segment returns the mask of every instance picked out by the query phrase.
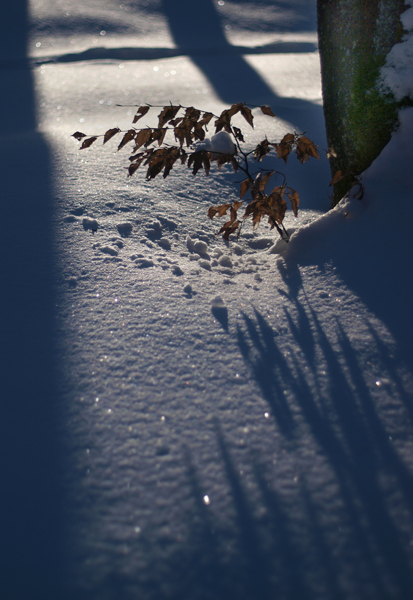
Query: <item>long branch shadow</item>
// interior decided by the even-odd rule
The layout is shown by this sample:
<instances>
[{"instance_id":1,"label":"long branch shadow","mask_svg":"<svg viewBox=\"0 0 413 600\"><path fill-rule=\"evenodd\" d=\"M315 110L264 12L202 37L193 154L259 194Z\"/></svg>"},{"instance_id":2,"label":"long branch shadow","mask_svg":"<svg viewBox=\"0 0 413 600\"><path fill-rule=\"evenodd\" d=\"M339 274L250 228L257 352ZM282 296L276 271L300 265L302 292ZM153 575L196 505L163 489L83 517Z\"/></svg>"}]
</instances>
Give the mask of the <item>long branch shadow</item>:
<instances>
[{"instance_id":1,"label":"long branch shadow","mask_svg":"<svg viewBox=\"0 0 413 600\"><path fill-rule=\"evenodd\" d=\"M284 393L285 389L285 381L282 366L284 362L284 358L276 343L277 333L267 328L265 330L257 328L253 320L244 313L245 330L237 325L238 344L244 359L250 368L261 389L263 395L275 416L280 427L285 435L291 436L294 428L294 422L292 414Z\"/></svg>"},{"instance_id":2,"label":"long branch shadow","mask_svg":"<svg viewBox=\"0 0 413 600\"><path fill-rule=\"evenodd\" d=\"M313 131L324 131L324 123L321 107L309 102L295 98L282 98L278 96L242 55L233 54L233 48L226 39L218 12L211 0L199 0L195 5L189 0L181 0L177 3L172 3L167 0L163 0L163 10L167 17L172 35L177 46L184 49L194 63L208 79L220 98L227 103L235 103L241 101L255 105L266 103L271 105L279 117L292 123L304 131L311 121ZM202 49L214 47L220 53L207 55L198 52Z\"/></svg>"},{"instance_id":3,"label":"long branch shadow","mask_svg":"<svg viewBox=\"0 0 413 600\"><path fill-rule=\"evenodd\" d=\"M347 246L348 252L334 252L333 263L336 275L361 300L368 310L384 323L391 334L397 346L393 363L404 363L410 370L413 363L413 346L411 342L412 319L411 308L411 299L413 291L413 279L393 266L400 264L400 257L409 255L410 249L408 236L398 231L392 243L388 244L383 243L388 231L388 226L380 225L380 221L375 221L371 214L373 242L369 244L372 252L366 252L366 242L365 233L358 228L351 233L351 241ZM326 255L325 250L329 243L335 244L336 229L332 227L330 232L326 229L312 244L311 252L298 255L287 253L285 257L285 272L298 269L297 264L303 267L313 263L319 267L325 263ZM403 183L396 181L392 183L396 188ZM410 391L413 398L413 390Z\"/></svg>"},{"instance_id":4,"label":"long branch shadow","mask_svg":"<svg viewBox=\"0 0 413 600\"><path fill-rule=\"evenodd\" d=\"M8 68L1 68L2 90L0 97L0 150L2 158L2 206L0 243L2 292L0 296L1 331L1 380L2 414L0 429L1 467L0 547L2 572L1 597L5 599L39 600L63 597L62 576L65 558L62 507L63 496L59 478L61 452L57 432L57 376L53 276L52 221L52 205L49 151L43 138L35 129L34 85L31 71L25 65L28 22L27 0L18 0L9 6L0 42L1 58L10 58Z\"/></svg>"},{"instance_id":5,"label":"long branch shadow","mask_svg":"<svg viewBox=\"0 0 413 600\"><path fill-rule=\"evenodd\" d=\"M255 47L233 45L228 42L218 12L211 0L198 0L195 4L190 0L181 0L174 2L162 0L163 11L167 17L176 48L115 48L95 47L82 52L36 59L34 63L61 62L73 62L91 60L153 60L185 55L190 57L193 62L208 80L221 100L226 103L244 102L254 105L269 104L280 118L293 124L298 130L305 131L311 123L312 134L319 140L325 137L323 111L320 105L302 99L277 96L267 83L248 62L244 56L271 53L277 54L311 52L316 51L316 46L313 42L283 41Z\"/></svg>"},{"instance_id":6,"label":"long branch shadow","mask_svg":"<svg viewBox=\"0 0 413 600\"><path fill-rule=\"evenodd\" d=\"M222 101L229 104L240 102L258 106L265 104L270 105L277 117L289 123L298 131L311 131L311 137L321 145L325 144L325 130L323 110L320 105L299 98L278 96L264 79L250 64L242 54L234 54L234 47L227 41L220 18L212 0L199 0L195 5L189 0L181 0L177 3L163 0L163 10L168 19L170 30L177 47L184 50L191 60L208 80L215 92ZM302 208L317 208L321 210L328 209L327 198L323 200L323 193L315 183L325 181L326 186L329 178L327 161L319 161L318 165L312 165L311 171L302 169L296 176L300 182L301 195L303 199ZM314 187L317 191L314 195Z\"/></svg>"},{"instance_id":7,"label":"long branch shadow","mask_svg":"<svg viewBox=\"0 0 413 600\"><path fill-rule=\"evenodd\" d=\"M217 421L216 434L225 476L229 489L234 516L230 525L226 528L202 501L202 485L196 468L193 464L188 449L185 454L188 476L195 504L195 510L189 520L189 526L192 531L191 542L191 559L186 561L186 569L191 576L184 575L185 582L181 580L177 587L178 591L174 597L192 599L197 598L223 600L234 597L244 600L269 600L275 598L309 600L313 597L304 580L300 551L291 534L292 526L291 520L277 493L269 490L262 470L253 457L254 472L268 515L264 528L255 515L253 503L220 426Z\"/></svg>"},{"instance_id":8,"label":"long branch shadow","mask_svg":"<svg viewBox=\"0 0 413 600\"><path fill-rule=\"evenodd\" d=\"M305 53L316 51L317 47L313 42L283 41L253 47L227 44L223 47L207 48L197 47L189 49L182 47L175 48L161 47L117 47L113 48L101 47L88 48L84 51L33 59L33 64L66 63L99 60L141 61L146 60L157 60L182 56L189 54L194 55L212 55L217 54L246 55ZM3 64L7 64L4 60Z\"/></svg>"},{"instance_id":9,"label":"long branch shadow","mask_svg":"<svg viewBox=\"0 0 413 600\"><path fill-rule=\"evenodd\" d=\"M338 486L338 499L344 507L349 552L335 556L335 563L325 574L325 585L338 597L337 592L344 594L344 588L339 587L337 572L352 573L352 584L356 590L355 597L361 598L372 588L375 598L405 598L413 586L413 572L407 541L413 515L413 482L412 475L392 444L386 426L386 415L379 412L376 400L365 379L363 368L346 333L338 323L336 330L336 341L331 341L308 302L304 305L295 301L295 318L290 314L290 322L299 323L291 330L302 353L299 359L288 352L264 317L256 310L254 319L244 315L244 325L239 327L239 343L241 352L260 386L281 431L285 434L286 429L284 413L294 414L294 444L299 443L302 427L309 427L315 444L331 468ZM390 400L404 407L409 398L404 397L402 383L395 381L396 392ZM328 548L322 527L318 527L320 556L325 555ZM314 512L313 501L307 489L306 506ZM409 515L405 527L400 525L401 513ZM398 501L392 504L389 498L389 486ZM322 501L317 510L327 510ZM280 412L278 395L284 408ZM316 491L310 478L307 483ZM384 349L377 348L378 357Z\"/></svg>"}]
</instances>

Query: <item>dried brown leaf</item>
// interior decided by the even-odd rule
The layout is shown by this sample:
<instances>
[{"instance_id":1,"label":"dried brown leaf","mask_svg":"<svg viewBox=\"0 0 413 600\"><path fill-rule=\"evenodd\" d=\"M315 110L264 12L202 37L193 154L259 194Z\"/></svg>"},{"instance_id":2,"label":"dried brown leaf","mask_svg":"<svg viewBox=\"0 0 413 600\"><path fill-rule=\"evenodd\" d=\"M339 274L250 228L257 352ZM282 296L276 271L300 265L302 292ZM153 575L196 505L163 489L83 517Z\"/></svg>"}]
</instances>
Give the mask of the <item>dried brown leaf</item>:
<instances>
[{"instance_id":1,"label":"dried brown leaf","mask_svg":"<svg viewBox=\"0 0 413 600\"><path fill-rule=\"evenodd\" d=\"M165 124L174 119L176 115L180 109L180 106L174 106L170 105L172 106L165 106L161 112L158 116L158 129L162 128Z\"/></svg>"},{"instance_id":2,"label":"dried brown leaf","mask_svg":"<svg viewBox=\"0 0 413 600\"><path fill-rule=\"evenodd\" d=\"M216 207L211 207L213 206L209 207L207 214L210 219L212 220L216 214L217 212Z\"/></svg>"},{"instance_id":3,"label":"dried brown leaf","mask_svg":"<svg viewBox=\"0 0 413 600\"><path fill-rule=\"evenodd\" d=\"M269 180L274 173L273 169L272 171L267 172L264 174L262 174L259 183L259 190L264 193L265 192L265 188Z\"/></svg>"},{"instance_id":4,"label":"dried brown leaf","mask_svg":"<svg viewBox=\"0 0 413 600\"><path fill-rule=\"evenodd\" d=\"M179 158L180 154L180 149L177 147L173 147L168 150L165 160L165 168L163 176L165 178L168 176L176 160Z\"/></svg>"},{"instance_id":5,"label":"dried brown leaf","mask_svg":"<svg viewBox=\"0 0 413 600\"><path fill-rule=\"evenodd\" d=\"M71 136L74 137L78 140L79 140L79 141L85 137L86 137L86 134L85 134L81 132L76 132Z\"/></svg>"},{"instance_id":6,"label":"dried brown leaf","mask_svg":"<svg viewBox=\"0 0 413 600\"><path fill-rule=\"evenodd\" d=\"M228 163L232 163L234 169L236 172L238 168L238 164L232 155L219 154L215 154L212 159L217 161L218 168L220 172L223 165ZM235 161L236 165L234 165L233 161Z\"/></svg>"},{"instance_id":7,"label":"dried brown leaf","mask_svg":"<svg viewBox=\"0 0 413 600\"><path fill-rule=\"evenodd\" d=\"M235 222L235 221L237 218L237 211L232 204L230 211L230 216L231 222Z\"/></svg>"},{"instance_id":8,"label":"dried brown leaf","mask_svg":"<svg viewBox=\"0 0 413 600\"><path fill-rule=\"evenodd\" d=\"M292 145L295 140L294 134L288 133L283 138L279 144L273 144L276 150L278 158L283 160L286 164L288 157L292 150Z\"/></svg>"},{"instance_id":9,"label":"dried brown leaf","mask_svg":"<svg viewBox=\"0 0 413 600\"><path fill-rule=\"evenodd\" d=\"M168 150L169 149L163 148L160 149L147 151L146 154L148 157L145 163L149 165L146 175L146 179L152 179L156 177L162 170L165 165L166 157Z\"/></svg>"},{"instance_id":10,"label":"dried brown leaf","mask_svg":"<svg viewBox=\"0 0 413 600\"><path fill-rule=\"evenodd\" d=\"M245 194L250 188L251 183L251 179L249 178L248 178L243 181L242 182L240 188L240 198L244 198L243 197Z\"/></svg>"},{"instance_id":11,"label":"dried brown leaf","mask_svg":"<svg viewBox=\"0 0 413 600\"><path fill-rule=\"evenodd\" d=\"M231 161L233 168L235 172L238 172L239 166L239 164L237 160L234 156L231 156Z\"/></svg>"},{"instance_id":12,"label":"dried brown leaf","mask_svg":"<svg viewBox=\"0 0 413 600\"><path fill-rule=\"evenodd\" d=\"M247 206L243 216L243 219L245 219L255 212L259 212L258 208L259 202L259 200L254 200L248 205Z\"/></svg>"},{"instance_id":13,"label":"dried brown leaf","mask_svg":"<svg viewBox=\"0 0 413 600\"><path fill-rule=\"evenodd\" d=\"M162 170L165 165L165 161L163 160L159 160L150 165L147 171L146 178L148 179L152 179L156 177Z\"/></svg>"},{"instance_id":14,"label":"dried brown leaf","mask_svg":"<svg viewBox=\"0 0 413 600\"><path fill-rule=\"evenodd\" d=\"M167 130L166 128L157 128L159 129L155 129L152 131L152 135L150 141L147 142L147 144L152 143L156 141L158 141L158 145L161 146L164 140Z\"/></svg>"},{"instance_id":15,"label":"dried brown leaf","mask_svg":"<svg viewBox=\"0 0 413 600\"><path fill-rule=\"evenodd\" d=\"M284 196L285 186L280 186L274 189L268 198L268 211L265 213L268 214L268 221L273 229L276 224L281 225L284 219L287 206Z\"/></svg>"},{"instance_id":16,"label":"dried brown leaf","mask_svg":"<svg viewBox=\"0 0 413 600\"><path fill-rule=\"evenodd\" d=\"M230 111L227 109L222 112L218 119L214 122L216 133L217 133L223 129L227 132L231 134L231 118Z\"/></svg>"},{"instance_id":17,"label":"dried brown leaf","mask_svg":"<svg viewBox=\"0 0 413 600\"><path fill-rule=\"evenodd\" d=\"M136 130L132 129L125 133L125 134L117 149L118 151L123 148L126 144L134 139L136 135Z\"/></svg>"},{"instance_id":18,"label":"dried brown leaf","mask_svg":"<svg viewBox=\"0 0 413 600\"><path fill-rule=\"evenodd\" d=\"M229 208L231 208L232 204L231 203L227 203L227 204L220 205L215 207L210 207L208 211L208 215L210 219L212 219L216 216L220 217L224 216Z\"/></svg>"},{"instance_id":19,"label":"dried brown leaf","mask_svg":"<svg viewBox=\"0 0 413 600\"><path fill-rule=\"evenodd\" d=\"M104 135L104 137L103 144L105 144L107 142L118 133L120 132L120 129L116 127L116 128L109 129Z\"/></svg>"},{"instance_id":20,"label":"dried brown leaf","mask_svg":"<svg viewBox=\"0 0 413 600\"><path fill-rule=\"evenodd\" d=\"M148 106L140 106L138 110L133 119L133 124L135 123L145 115L146 115L149 110L150 107Z\"/></svg>"},{"instance_id":21,"label":"dried brown leaf","mask_svg":"<svg viewBox=\"0 0 413 600\"><path fill-rule=\"evenodd\" d=\"M145 158L145 153L141 153L137 155L130 158L130 160L134 160L133 161L129 167L128 170L129 177L130 175L131 177L140 166Z\"/></svg>"},{"instance_id":22,"label":"dried brown leaf","mask_svg":"<svg viewBox=\"0 0 413 600\"><path fill-rule=\"evenodd\" d=\"M202 122L197 122L195 126L193 134L194 134L194 138L197 140L201 140L201 141L205 139L205 132L201 123Z\"/></svg>"},{"instance_id":23,"label":"dried brown leaf","mask_svg":"<svg viewBox=\"0 0 413 600\"><path fill-rule=\"evenodd\" d=\"M201 111L193 107L189 107L186 109L185 116L185 120L192 121L197 121L201 113Z\"/></svg>"},{"instance_id":24,"label":"dried brown leaf","mask_svg":"<svg viewBox=\"0 0 413 600\"><path fill-rule=\"evenodd\" d=\"M196 123L189 121L185 119L179 125L179 126L174 128L174 132L175 138L179 143L182 148L184 141L187 147L191 147L193 140L192 128Z\"/></svg>"},{"instance_id":25,"label":"dried brown leaf","mask_svg":"<svg viewBox=\"0 0 413 600\"><path fill-rule=\"evenodd\" d=\"M210 154L207 152L205 152L203 162L204 160L204 167L206 175L208 176L210 171Z\"/></svg>"},{"instance_id":26,"label":"dried brown leaf","mask_svg":"<svg viewBox=\"0 0 413 600\"><path fill-rule=\"evenodd\" d=\"M251 195L254 200L256 199L256 198L260 193L261 186L262 172L259 172L254 180L253 184L251 188Z\"/></svg>"},{"instance_id":27,"label":"dried brown leaf","mask_svg":"<svg viewBox=\"0 0 413 600\"><path fill-rule=\"evenodd\" d=\"M218 233L219 234L224 233L223 238L224 239L228 241L229 240L229 236L235 232L238 228L240 224L240 223L237 219L235 222L231 221L229 221L223 225Z\"/></svg>"},{"instance_id":28,"label":"dried brown leaf","mask_svg":"<svg viewBox=\"0 0 413 600\"><path fill-rule=\"evenodd\" d=\"M205 111L202 117L199 122L200 125L204 126L209 124L214 115L213 114Z\"/></svg>"},{"instance_id":29,"label":"dried brown leaf","mask_svg":"<svg viewBox=\"0 0 413 600\"><path fill-rule=\"evenodd\" d=\"M233 130L235 138L242 142L245 142L241 129L237 127L233 126Z\"/></svg>"},{"instance_id":30,"label":"dried brown leaf","mask_svg":"<svg viewBox=\"0 0 413 600\"><path fill-rule=\"evenodd\" d=\"M130 165L128 169L128 174L130 178L140 166L140 163L138 162Z\"/></svg>"},{"instance_id":31,"label":"dried brown leaf","mask_svg":"<svg viewBox=\"0 0 413 600\"><path fill-rule=\"evenodd\" d=\"M281 141L281 143L289 143L294 142L295 138L295 135L291 133L287 133L283 138Z\"/></svg>"},{"instance_id":32,"label":"dried brown leaf","mask_svg":"<svg viewBox=\"0 0 413 600\"><path fill-rule=\"evenodd\" d=\"M137 160L139 160L141 157L144 158L146 157L146 152L140 152L140 153L132 155L129 157L129 161L134 162Z\"/></svg>"},{"instance_id":33,"label":"dried brown leaf","mask_svg":"<svg viewBox=\"0 0 413 600\"><path fill-rule=\"evenodd\" d=\"M210 166L209 153L206 151L200 151L192 153L189 157L188 162L188 167L189 169L193 164L193 168L192 172L195 176L200 169L204 168L207 176L209 174Z\"/></svg>"},{"instance_id":34,"label":"dried brown leaf","mask_svg":"<svg viewBox=\"0 0 413 600\"><path fill-rule=\"evenodd\" d=\"M299 194L293 189L289 187L288 190L289 188L290 193L287 194L288 197L291 203L291 206L295 217L299 216L298 215L298 208L300 201Z\"/></svg>"},{"instance_id":35,"label":"dried brown leaf","mask_svg":"<svg viewBox=\"0 0 413 600\"><path fill-rule=\"evenodd\" d=\"M248 123L252 128L254 127L253 122L253 117L252 113L250 109L244 105L243 105L240 110L242 115Z\"/></svg>"},{"instance_id":36,"label":"dried brown leaf","mask_svg":"<svg viewBox=\"0 0 413 600\"><path fill-rule=\"evenodd\" d=\"M271 151L271 147L267 139L265 139L257 145L254 151L254 159L257 161L261 161L263 157L264 157Z\"/></svg>"},{"instance_id":37,"label":"dried brown leaf","mask_svg":"<svg viewBox=\"0 0 413 600\"><path fill-rule=\"evenodd\" d=\"M260 107L263 114L273 117L276 117L276 115L274 114L269 106L264 105Z\"/></svg>"},{"instance_id":38,"label":"dried brown leaf","mask_svg":"<svg viewBox=\"0 0 413 600\"><path fill-rule=\"evenodd\" d=\"M337 171L332 179L329 184L329 186L331 186L337 183L344 178L347 174L342 172L340 169L339 171Z\"/></svg>"},{"instance_id":39,"label":"dried brown leaf","mask_svg":"<svg viewBox=\"0 0 413 600\"><path fill-rule=\"evenodd\" d=\"M174 134L176 141L178 141L181 147L182 147L184 142L186 138L187 132L185 128L180 125L179 126L174 128Z\"/></svg>"},{"instance_id":40,"label":"dried brown leaf","mask_svg":"<svg viewBox=\"0 0 413 600\"><path fill-rule=\"evenodd\" d=\"M285 185L281 185L283 186L278 186L274 187L272 191L271 190L271 195L278 194L279 194L282 198L285 192Z\"/></svg>"},{"instance_id":41,"label":"dried brown leaf","mask_svg":"<svg viewBox=\"0 0 413 600\"><path fill-rule=\"evenodd\" d=\"M305 136L302 136L297 139L296 144L296 152L298 160L303 164L311 157L319 159L319 155L316 148L315 144L310 139Z\"/></svg>"},{"instance_id":42,"label":"dried brown leaf","mask_svg":"<svg viewBox=\"0 0 413 600\"><path fill-rule=\"evenodd\" d=\"M93 136L84 140L80 148L80 150L83 149L85 149L89 147L97 140L97 136Z\"/></svg>"},{"instance_id":43,"label":"dried brown leaf","mask_svg":"<svg viewBox=\"0 0 413 600\"><path fill-rule=\"evenodd\" d=\"M257 231L256 230L258 227L262 216L260 212L257 212L253 214L253 231Z\"/></svg>"},{"instance_id":44,"label":"dried brown leaf","mask_svg":"<svg viewBox=\"0 0 413 600\"><path fill-rule=\"evenodd\" d=\"M136 152L140 147L149 145L151 143L152 139L153 130L150 128L145 128L136 133L135 138L135 145L134 152Z\"/></svg>"}]
</instances>

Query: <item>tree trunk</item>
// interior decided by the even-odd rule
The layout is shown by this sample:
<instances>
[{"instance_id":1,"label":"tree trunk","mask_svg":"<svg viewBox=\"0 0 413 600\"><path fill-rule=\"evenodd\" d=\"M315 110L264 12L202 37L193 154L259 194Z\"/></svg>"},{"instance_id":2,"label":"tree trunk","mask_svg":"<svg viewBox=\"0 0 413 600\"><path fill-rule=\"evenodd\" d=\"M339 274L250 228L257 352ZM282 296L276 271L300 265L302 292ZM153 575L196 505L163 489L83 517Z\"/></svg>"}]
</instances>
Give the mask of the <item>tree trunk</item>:
<instances>
[{"instance_id":1,"label":"tree trunk","mask_svg":"<svg viewBox=\"0 0 413 600\"><path fill-rule=\"evenodd\" d=\"M328 144L333 151L330 162L333 177L340 170L344 176L334 187L333 206L337 203L352 186L355 177L368 167L388 142L396 125L399 106L392 95L380 91L377 85L381 67L385 64L386 56L393 46L401 40L403 31L399 16L407 8L402 0L318 0L318 31L323 93L324 111Z\"/></svg>"}]
</instances>

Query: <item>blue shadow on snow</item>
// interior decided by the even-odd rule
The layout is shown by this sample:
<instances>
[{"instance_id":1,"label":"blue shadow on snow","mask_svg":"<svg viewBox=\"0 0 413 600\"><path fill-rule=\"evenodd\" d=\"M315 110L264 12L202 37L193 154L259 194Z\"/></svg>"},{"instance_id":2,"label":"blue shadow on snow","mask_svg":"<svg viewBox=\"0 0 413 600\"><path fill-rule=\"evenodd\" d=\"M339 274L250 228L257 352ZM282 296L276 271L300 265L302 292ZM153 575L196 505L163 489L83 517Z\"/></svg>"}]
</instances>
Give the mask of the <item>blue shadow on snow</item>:
<instances>
[{"instance_id":1,"label":"blue shadow on snow","mask_svg":"<svg viewBox=\"0 0 413 600\"><path fill-rule=\"evenodd\" d=\"M163 0L163 10L168 19L171 33L177 46L189 56L194 63L205 75L223 102L232 103L243 102L254 105L269 104L278 117L290 122L303 131L311 124L312 128L324 130L322 108L310 102L294 98L279 98L265 81L245 59L242 55L234 54L234 47L227 40L217 11L212 0L200 0L195 4L190 0L181 0L174 2Z\"/></svg>"},{"instance_id":2,"label":"blue shadow on snow","mask_svg":"<svg viewBox=\"0 0 413 600\"><path fill-rule=\"evenodd\" d=\"M312 553L312 571L317 574L318 593L330 598L347 598L349 586L355 599L370 597L386 599L407 597L413 587L413 569L409 544L409 530L413 515L413 479L407 465L396 449L388 430L389 416L385 401L398 405L406 414L405 429L410 428L408 415L411 410L411 398L395 368L387 373L390 349L385 349L371 323L364 324L371 333L379 364L383 361L382 374L390 379L392 388L380 390L366 380L366 366L360 363L360 352L354 348L351 338L337 319L333 341L330 331L326 332L308 298L297 300L298 293L303 287L297 270L286 279L292 309L285 309L285 316L300 352L289 352L283 343L283 336L272 327L257 309L252 317L245 314L238 327L238 342L242 356L261 389L277 427L288 444L292 441L295 448L301 443L308 449L310 435L314 444L314 465L318 455L319 464L313 474L297 461L296 468L303 471L301 478L301 501L308 516L306 528L301 534L288 536L288 542L300 561L294 566L296 573L308 580L309 572L304 557ZM330 485L335 485L335 500L323 496L320 477L323 472L329 474ZM340 526L334 536L322 521L328 513L337 514ZM263 479L262 493L268 497L268 509L273 511L276 494ZM314 591L303 589L301 593L290 597L314 598ZM274 528L274 540L280 535L280 529ZM402 439L406 432L400 431Z\"/></svg>"},{"instance_id":3,"label":"blue shadow on snow","mask_svg":"<svg viewBox=\"0 0 413 600\"><path fill-rule=\"evenodd\" d=\"M1 359L0 481L2 490L0 497L0 558L2 571L0 595L3 600L51 600L63 597L63 573L65 560L62 487L60 483L60 446L57 433L57 375L53 278L52 219L52 199L50 181L49 150L41 134L35 131L35 108L33 79L26 56L28 29L28 6L26 0L17 0L1 10L6 11L0 43L2 92L0 96L0 149L2 160L2 199L0 248L1 264L0 269Z\"/></svg>"}]
</instances>

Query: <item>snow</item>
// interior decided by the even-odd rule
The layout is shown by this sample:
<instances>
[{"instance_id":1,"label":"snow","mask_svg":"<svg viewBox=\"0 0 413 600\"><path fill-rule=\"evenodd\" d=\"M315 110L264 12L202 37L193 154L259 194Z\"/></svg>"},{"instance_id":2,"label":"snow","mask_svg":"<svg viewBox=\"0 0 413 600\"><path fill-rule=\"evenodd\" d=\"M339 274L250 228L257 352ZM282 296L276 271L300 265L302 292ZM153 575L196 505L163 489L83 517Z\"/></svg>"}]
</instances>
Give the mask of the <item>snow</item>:
<instances>
[{"instance_id":1,"label":"snow","mask_svg":"<svg viewBox=\"0 0 413 600\"><path fill-rule=\"evenodd\" d=\"M135 109L116 105L177 102L217 113L239 101L271 105L277 120L253 110L255 129L239 120L249 147L266 138L278 142L287 131L303 132L325 149L318 56L315 47L315 2L233 1L172 3L144 1L121 4L91 0L31 0L29 29L19 3L10 7L12 26L5 28L2 74L7 93L2 95L0 150L3 168L1 257L2 371L2 534L3 598L25 600L57 598L172 600L223 599L406 600L413 586L413 380L411 260L413 108L402 110L398 131L349 196L329 213L329 170L325 156L302 165L294 158L275 164L302 198L298 220L289 212L285 222L292 239L287 245L263 223L255 233L246 223L239 239L227 243L216 235L220 224L207 218L208 207L238 198L239 175L214 165L208 178L176 166L168 178L146 181L141 173L126 177L127 153L111 142L80 151L71 134L79 129L93 136L113 127L129 128ZM27 34L29 62L21 62L25 44L13 31ZM406 69L398 71L397 89L408 89ZM200 9L205 10L204 28L192 29ZM212 42L221 22L220 45Z\"/></svg>"},{"instance_id":2,"label":"snow","mask_svg":"<svg viewBox=\"0 0 413 600\"><path fill-rule=\"evenodd\" d=\"M206 137L203 141L197 142L194 145L195 151L199 151L204 150L212 153L212 158L213 160L218 158L220 154L229 155L235 155L236 147L230 134L224 131L220 131L220 132L214 135L210 138Z\"/></svg>"},{"instance_id":3,"label":"snow","mask_svg":"<svg viewBox=\"0 0 413 600\"><path fill-rule=\"evenodd\" d=\"M413 4L412 0L406 0L405 4L406 6L410 6L411 8L402 13L401 17L401 21L403 26L403 29L407 32L411 31L413 28Z\"/></svg>"},{"instance_id":4,"label":"snow","mask_svg":"<svg viewBox=\"0 0 413 600\"><path fill-rule=\"evenodd\" d=\"M411 74L413 70L413 37L411 33L413 29L413 2L409 0L405 4L412 6L401 15L402 26L406 33L403 35L402 42L394 46L389 53L386 60L386 64L382 69L382 81L380 87L384 89L390 89L394 95L395 99L399 102L406 98L413 100L413 84Z\"/></svg>"}]
</instances>

